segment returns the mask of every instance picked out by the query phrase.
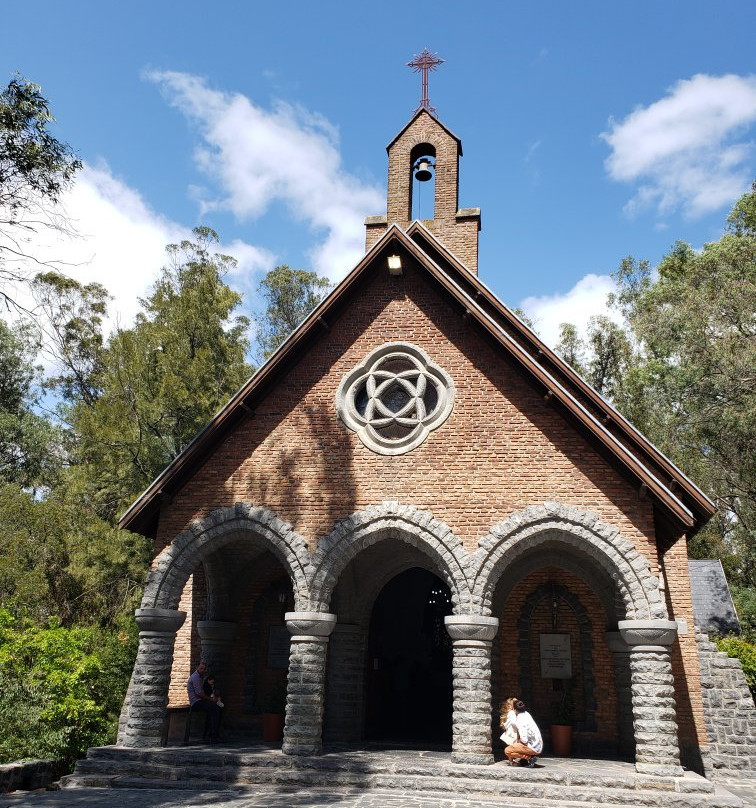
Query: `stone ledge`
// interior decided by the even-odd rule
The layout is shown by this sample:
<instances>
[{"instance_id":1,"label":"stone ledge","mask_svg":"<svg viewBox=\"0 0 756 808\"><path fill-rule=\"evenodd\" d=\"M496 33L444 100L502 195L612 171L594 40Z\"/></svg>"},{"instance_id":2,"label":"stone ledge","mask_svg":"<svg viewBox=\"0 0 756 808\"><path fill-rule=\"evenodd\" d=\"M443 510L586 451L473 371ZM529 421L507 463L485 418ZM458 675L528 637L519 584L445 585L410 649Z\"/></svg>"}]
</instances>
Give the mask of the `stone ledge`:
<instances>
[{"instance_id":1,"label":"stone ledge","mask_svg":"<svg viewBox=\"0 0 756 808\"><path fill-rule=\"evenodd\" d=\"M21 761L0 765L0 794L19 790L33 790L48 787L53 782L54 776L55 761L48 759Z\"/></svg>"}]
</instances>

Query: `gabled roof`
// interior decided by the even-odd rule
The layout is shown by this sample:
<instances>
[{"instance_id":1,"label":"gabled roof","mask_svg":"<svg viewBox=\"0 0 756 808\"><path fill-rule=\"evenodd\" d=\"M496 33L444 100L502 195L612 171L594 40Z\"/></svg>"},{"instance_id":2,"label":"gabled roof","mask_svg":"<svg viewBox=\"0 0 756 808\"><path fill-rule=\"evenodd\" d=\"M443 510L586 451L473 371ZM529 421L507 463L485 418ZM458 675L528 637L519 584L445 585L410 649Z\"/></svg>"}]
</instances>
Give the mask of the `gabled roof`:
<instances>
[{"instance_id":1,"label":"gabled roof","mask_svg":"<svg viewBox=\"0 0 756 808\"><path fill-rule=\"evenodd\" d=\"M336 288L326 297L169 466L156 479L122 516L118 525L150 536L155 533L162 498L177 492L235 426L253 414L258 401L276 384L319 334L350 301L359 284L385 263L386 255L396 253L429 276L459 308L461 315L471 319L499 349L511 357L528 381L593 443L608 461L636 483L640 497L650 497L661 516L692 535L716 510L710 500L683 474L555 354L474 275L417 221L405 232L394 223Z\"/></svg>"},{"instance_id":2,"label":"gabled roof","mask_svg":"<svg viewBox=\"0 0 756 808\"><path fill-rule=\"evenodd\" d=\"M429 116L433 122L439 126L444 131L457 142L458 148L458 155L463 156L461 139L457 136L436 117L427 110L423 108L416 111L409 121L399 132L386 147L386 150L389 151L393 145L404 133L420 116L425 115Z\"/></svg>"},{"instance_id":3,"label":"gabled roof","mask_svg":"<svg viewBox=\"0 0 756 808\"><path fill-rule=\"evenodd\" d=\"M440 243L436 237L419 221L414 221L406 233L438 261L447 263L447 271L452 271L465 290L481 303L484 307L514 339L546 369L556 377L586 409L631 450L640 455L672 492L676 493L701 521L699 528L712 516L716 509L715 505L687 476L577 373L574 369L549 347L473 273L469 272L462 262Z\"/></svg>"}]
</instances>

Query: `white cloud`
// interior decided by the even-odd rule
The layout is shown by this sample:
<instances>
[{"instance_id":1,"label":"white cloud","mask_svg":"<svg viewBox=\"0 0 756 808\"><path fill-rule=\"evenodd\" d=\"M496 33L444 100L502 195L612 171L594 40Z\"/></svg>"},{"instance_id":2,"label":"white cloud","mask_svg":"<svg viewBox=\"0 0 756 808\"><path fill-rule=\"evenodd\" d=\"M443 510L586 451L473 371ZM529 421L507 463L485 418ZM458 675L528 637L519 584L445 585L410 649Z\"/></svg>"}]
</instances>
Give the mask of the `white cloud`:
<instances>
[{"instance_id":1,"label":"white cloud","mask_svg":"<svg viewBox=\"0 0 756 808\"><path fill-rule=\"evenodd\" d=\"M75 235L68 237L63 234L43 229L32 240L28 251L41 261L47 261L81 283L100 282L114 298L109 308L110 318L106 326L106 332L116 323L128 326L139 309L138 298L145 296L166 260L165 246L192 237L191 229L170 220L153 210L138 193L112 174L105 163L96 166L86 165L77 176L75 184L62 201L62 207ZM217 251L233 255L240 263L231 277L227 278L230 285L243 289L247 279L254 271L271 269L274 263L273 256L261 249L237 240L228 244L220 244Z\"/></svg>"},{"instance_id":2,"label":"white cloud","mask_svg":"<svg viewBox=\"0 0 756 808\"><path fill-rule=\"evenodd\" d=\"M559 342L559 328L562 323L568 322L574 324L584 336L590 316L601 315L607 316L619 323L623 321L616 311L608 309L606 302L607 295L615 290L614 282L610 276L604 275L587 274L565 294L526 297L519 306L533 322L536 331L546 344L553 348Z\"/></svg>"},{"instance_id":3,"label":"white cloud","mask_svg":"<svg viewBox=\"0 0 756 808\"><path fill-rule=\"evenodd\" d=\"M609 131L600 135L613 150L604 164L613 180L640 184L625 209L631 214L647 207L656 207L661 214L680 209L690 217L700 216L732 203L748 186L754 172L752 134L747 131L756 123L756 76L698 74L687 80L678 81L662 99L648 106L637 109L620 122L611 121Z\"/></svg>"},{"instance_id":4,"label":"white cloud","mask_svg":"<svg viewBox=\"0 0 756 808\"><path fill-rule=\"evenodd\" d=\"M218 187L220 198L203 200L205 208L230 209L241 221L260 217L274 201L283 201L295 217L305 222L316 232L325 231L325 237L309 252L315 270L333 279L340 279L364 254L364 217L386 208L384 194L374 187L366 185L343 169L338 146L338 133L326 118L280 101L269 110L257 105L243 95L226 93L209 88L203 79L182 72L152 72L147 74L148 79L158 84L168 100L198 127L204 143L195 152L196 163Z\"/></svg>"}]
</instances>

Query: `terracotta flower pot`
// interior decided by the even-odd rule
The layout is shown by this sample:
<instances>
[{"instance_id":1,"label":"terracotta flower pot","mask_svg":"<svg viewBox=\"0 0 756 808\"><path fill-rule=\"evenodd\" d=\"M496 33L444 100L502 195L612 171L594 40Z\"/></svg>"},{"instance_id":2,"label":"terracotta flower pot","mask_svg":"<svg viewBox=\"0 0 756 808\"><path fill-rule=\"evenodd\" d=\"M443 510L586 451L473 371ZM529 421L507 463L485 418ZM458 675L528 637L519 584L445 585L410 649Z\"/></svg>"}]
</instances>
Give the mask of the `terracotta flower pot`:
<instances>
[{"instance_id":1,"label":"terracotta flower pot","mask_svg":"<svg viewBox=\"0 0 756 808\"><path fill-rule=\"evenodd\" d=\"M572 734L573 728L571 725L550 725L552 747L553 755L560 757L569 757L571 753Z\"/></svg>"},{"instance_id":2,"label":"terracotta flower pot","mask_svg":"<svg viewBox=\"0 0 756 808\"><path fill-rule=\"evenodd\" d=\"M262 734L264 742L275 743L279 743L283 740L284 718L284 713L262 713Z\"/></svg>"}]
</instances>

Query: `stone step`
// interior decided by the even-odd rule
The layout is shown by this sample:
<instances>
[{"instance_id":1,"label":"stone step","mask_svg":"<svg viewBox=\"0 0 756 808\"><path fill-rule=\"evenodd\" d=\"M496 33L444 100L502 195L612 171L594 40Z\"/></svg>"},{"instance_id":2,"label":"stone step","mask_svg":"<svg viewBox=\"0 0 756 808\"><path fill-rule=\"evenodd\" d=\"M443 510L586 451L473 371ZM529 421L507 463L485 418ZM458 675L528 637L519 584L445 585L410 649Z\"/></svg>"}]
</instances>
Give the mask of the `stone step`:
<instances>
[{"instance_id":1,"label":"stone step","mask_svg":"<svg viewBox=\"0 0 756 808\"><path fill-rule=\"evenodd\" d=\"M619 803L602 800L599 794L582 794L582 799L572 799L556 794L545 797L531 793L525 796L509 793L487 794L453 791L436 791L424 789L420 795L425 800L432 800L435 805L459 807L459 797L474 801L476 808L611 808ZM217 794L219 801L225 794L244 797L269 795L279 800L304 795L314 804L339 804L349 796L354 796L354 789L336 785L323 787L306 784L299 789L295 784L282 788L280 784L243 784L219 786L217 782L197 780L173 783L171 790L177 790ZM68 776L68 788L117 789L167 791L165 781L147 778L116 777L107 782L97 778ZM622 803L623 808L663 808L671 803L664 799L670 795L661 793L652 797L647 794L637 794L637 801ZM704 803L695 803L713 808L743 808L742 800L723 790L719 790ZM370 804L380 804L383 800L393 805L399 793L408 801L413 799L410 792L383 788L370 789Z\"/></svg>"},{"instance_id":2,"label":"stone step","mask_svg":"<svg viewBox=\"0 0 756 808\"><path fill-rule=\"evenodd\" d=\"M480 780L490 783L530 782L534 779L556 785L592 786L602 788L649 789L658 790L709 793L715 789L712 783L694 774L687 774L683 777L661 777L645 776L635 772L627 773L609 772L606 776L562 764L555 765L548 759L534 769L522 769L500 763L492 766L470 765L456 765L448 761L417 758L399 762L382 760L380 755L357 757L330 755L314 757L294 757L264 748L254 751L240 751L219 747L183 748L143 750L114 747L100 747L89 750L88 757L77 764L77 772L88 772L98 762L112 762L116 767L114 771L142 773L159 772L168 779L180 779L182 769L190 774L207 767L252 770L259 768L282 771L292 770L324 773L330 778L340 773L352 773L364 777L381 774L434 777L439 776L463 781Z\"/></svg>"},{"instance_id":3,"label":"stone step","mask_svg":"<svg viewBox=\"0 0 756 808\"><path fill-rule=\"evenodd\" d=\"M241 797L245 804L255 796L265 801L254 805L276 806L289 806L306 801L307 805L341 805L354 798L354 790L336 787L323 788L307 786L302 788L259 785L242 785L223 788L198 782L185 786L177 784L176 787L207 794L212 792L220 802L226 796L233 798ZM541 798L523 797L512 798L509 794L487 795L480 797L468 794L428 791L424 791L417 799L423 799L423 806L431 803L437 808L459 808L463 805L470 805L474 799L475 808L550 808L557 805L561 808L587 808L586 802L560 799L545 801ZM87 778L77 779L75 787L112 792L114 788L134 790L143 789L166 792L165 786L161 781L142 778L118 778L117 782L105 786ZM400 805L396 790L374 789L370 791L369 805ZM741 808L743 802L724 799L717 805L721 808ZM590 802L590 808L611 808L615 803L601 802ZM414 804L414 797L399 791L406 807ZM648 803L627 803L622 808L648 808ZM114 794L110 801L118 801Z\"/></svg>"},{"instance_id":4,"label":"stone step","mask_svg":"<svg viewBox=\"0 0 756 808\"><path fill-rule=\"evenodd\" d=\"M740 769L730 768L716 768L714 771L714 777L715 781L742 780L756 780L756 767L752 768L744 768Z\"/></svg>"},{"instance_id":5,"label":"stone step","mask_svg":"<svg viewBox=\"0 0 756 808\"><path fill-rule=\"evenodd\" d=\"M602 776L595 774L584 774L579 771L565 773L564 768L551 768L547 763L535 769L522 769L502 764L491 766L465 766L412 761L402 765L334 757L293 757L272 753L233 753L217 749L191 750L154 750L149 752L105 747L90 751L88 758L77 763L76 774L119 772L125 774L161 776L170 781L193 776L200 771L205 772L208 779L223 777L227 773L242 771L253 772L260 769L281 772L282 778L287 771L308 772L331 779L342 774L353 774L362 779L382 774L396 776L434 777L439 776L459 781L481 780L487 783L529 782L534 779L556 785L595 786L603 788L650 788L657 790L709 793L714 790L713 784L693 774L683 778L645 776L638 774Z\"/></svg>"},{"instance_id":6,"label":"stone step","mask_svg":"<svg viewBox=\"0 0 756 808\"><path fill-rule=\"evenodd\" d=\"M695 776L676 780L677 791L671 790L663 778L641 778L630 788L627 783L617 783L608 778L585 775L569 778L547 770L517 768L505 766L486 767L486 776L463 771L472 767L410 766L408 770L372 772L332 766L326 769L315 766L254 765L250 766L229 765L222 755L216 765L202 765L195 761L185 765L169 765L132 756L132 760L96 759L81 760L74 774L60 781L63 788L92 786L116 788L163 788L210 790L224 790L258 786L356 789L426 794L432 792L449 796L463 794L487 799L505 794L509 801L536 800L546 807L575 803L584 806L662 806L666 808L736 808L742 801L722 791L717 795L711 783Z\"/></svg>"}]
</instances>

